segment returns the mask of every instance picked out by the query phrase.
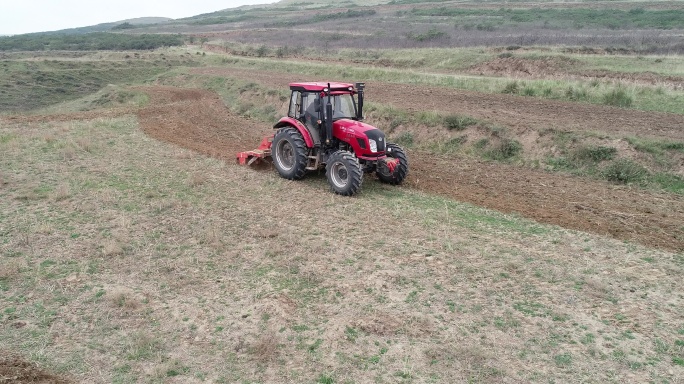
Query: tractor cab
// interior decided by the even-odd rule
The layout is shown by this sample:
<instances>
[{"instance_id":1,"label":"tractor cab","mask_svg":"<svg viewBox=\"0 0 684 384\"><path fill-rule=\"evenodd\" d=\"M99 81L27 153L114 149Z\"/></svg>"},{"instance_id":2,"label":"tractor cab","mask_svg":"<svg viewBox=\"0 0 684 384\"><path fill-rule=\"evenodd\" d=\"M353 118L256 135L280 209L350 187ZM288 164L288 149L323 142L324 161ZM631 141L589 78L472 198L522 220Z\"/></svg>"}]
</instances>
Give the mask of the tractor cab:
<instances>
[{"instance_id":1,"label":"tractor cab","mask_svg":"<svg viewBox=\"0 0 684 384\"><path fill-rule=\"evenodd\" d=\"M333 138L332 123L341 119L346 119L358 121L362 120L363 93L364 83L351 84L346 83L290 83L291 95L288 116L301 122L305 125L315 145L330 145ZM330 109L330 120L328 116L328 105ZM359 99L358 105L355 96Z\"/></svg>"}]
</instances>

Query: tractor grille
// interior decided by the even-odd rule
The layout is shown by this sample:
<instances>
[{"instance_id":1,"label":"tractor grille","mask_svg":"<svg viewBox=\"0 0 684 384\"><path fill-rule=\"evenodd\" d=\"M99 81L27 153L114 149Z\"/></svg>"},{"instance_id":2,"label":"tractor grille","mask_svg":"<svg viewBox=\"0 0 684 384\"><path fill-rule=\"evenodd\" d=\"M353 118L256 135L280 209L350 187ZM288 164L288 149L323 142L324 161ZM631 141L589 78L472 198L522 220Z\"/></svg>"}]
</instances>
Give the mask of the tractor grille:
<instances>
[{"instance_id":1,"label":"tractor grille","mask_svg":"<svg viewBox=\"0 0 684 384\"><path fill-rule=\"evenodd\" d=\"M374 130L369 130L365 132L365 133L369 139L375 140L377 144L377 148L378 152L384 152L386 149L385 136L383 132L378 129L372 129Z\"/></svg>"}]
</instances>

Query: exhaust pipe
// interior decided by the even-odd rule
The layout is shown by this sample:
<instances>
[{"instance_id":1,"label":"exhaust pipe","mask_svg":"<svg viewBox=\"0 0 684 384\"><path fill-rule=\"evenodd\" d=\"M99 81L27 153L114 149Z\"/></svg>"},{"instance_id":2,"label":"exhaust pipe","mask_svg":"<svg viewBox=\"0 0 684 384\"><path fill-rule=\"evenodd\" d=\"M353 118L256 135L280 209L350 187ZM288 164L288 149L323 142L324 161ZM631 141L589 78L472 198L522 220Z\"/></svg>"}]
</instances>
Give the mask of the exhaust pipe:
<instances>
[{"instance_id":1,"label":"exhaust pipe","mask_svg":"<svg viewBox=\"0 0 684 384\"><path fill-rule=\"evenodd\" d=\"M326 122L325 120L326 128L326 144L330 146L333 135L333 110L331 101L330 84L328 82L327 93L326 116Z\"/></svg>"},{"instance_id":2,"label":"exhaust pipe","mask_svg":"<svg viewBox=\"0 0 684 384\"><path fill-rule=\"evenodd\" d=\"M356 82L355 86L357 90L358 98L358 103L357 120L362 122L363 118L363 111L364 95L365 83L360 82Z\"/></svg>"}]
</instances>

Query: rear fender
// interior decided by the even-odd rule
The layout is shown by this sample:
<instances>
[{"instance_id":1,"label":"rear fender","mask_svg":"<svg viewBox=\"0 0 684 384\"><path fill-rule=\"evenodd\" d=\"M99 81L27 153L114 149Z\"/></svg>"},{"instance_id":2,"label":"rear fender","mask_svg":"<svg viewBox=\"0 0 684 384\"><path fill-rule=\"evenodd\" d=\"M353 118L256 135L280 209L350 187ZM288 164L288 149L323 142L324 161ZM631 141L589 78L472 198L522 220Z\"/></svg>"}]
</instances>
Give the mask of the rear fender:
<instances>
[{"instance_id":1,"label":"rear fender","mask_svg":"<svg viewBox=\"0 0 684 384\"><path fill-rule=\"evenodd\" d=\"M273 128L276 129L282 128L290 126L295 128L299 131L303 138L308 148L313 148L314 144L310 134L304 124L297 120L293 118L289 117L283 117L275 124Z\"/></svg>"}]
</instances>

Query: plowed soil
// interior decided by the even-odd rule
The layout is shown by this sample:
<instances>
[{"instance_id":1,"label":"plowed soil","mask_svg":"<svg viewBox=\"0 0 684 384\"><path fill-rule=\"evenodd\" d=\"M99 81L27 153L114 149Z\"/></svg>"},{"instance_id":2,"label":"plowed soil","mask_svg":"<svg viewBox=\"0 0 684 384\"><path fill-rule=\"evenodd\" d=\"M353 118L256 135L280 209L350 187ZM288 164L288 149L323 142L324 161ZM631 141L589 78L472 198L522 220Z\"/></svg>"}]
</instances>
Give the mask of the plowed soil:
<instances>
[{"instance_id":1,"label":"plowed soil","mask_svg":"<svg viewBox=\"0 0 684 384\"><path fill-rule=\"evenodd\" d=\"M514 213L542 222L676 251L684 250L684 200L682 196L648 191L587 179L470 159L438 157L430 153L409 151L411 172L404 186L505 212ZM600 132L640 134L648 127L652 136L680 139L684 138L678 127L684 126L684 116L624 110L597 106L487 95L436 88L391 84L371 84L369 95L372 99L404 108L418 109L415 100L421 100L422 109L439 109L457 113L463 111L472 116L537 127L552 124L567 128L595 130ZM231 114L216 94L208 91L167 87L140 88L151 96L151 105L138 111L141 127L150 136L234 163L235 152L256 148L263 136L272 132L269 127ZM287 86L287 82L300 79L283 79L272 73L267 77L262 73L249 72L250 79L268 84L275 88ZM229 76L239 76L239 71L231 71ZM224 70L212 70L213 74Z\"/></svg>"},{"instance_id":2,"label":"plowed soil","mask_svg":"<svg viewBox=\"0 0 684 384\"><path fill-rule=\"evenodd\" d=\"M0 355L0 383L7 384L66 384L71 383L64 379L46 372L42 370L33 364L27 362L16 356L4 356Z\"/></svg>"}]
</instances>

